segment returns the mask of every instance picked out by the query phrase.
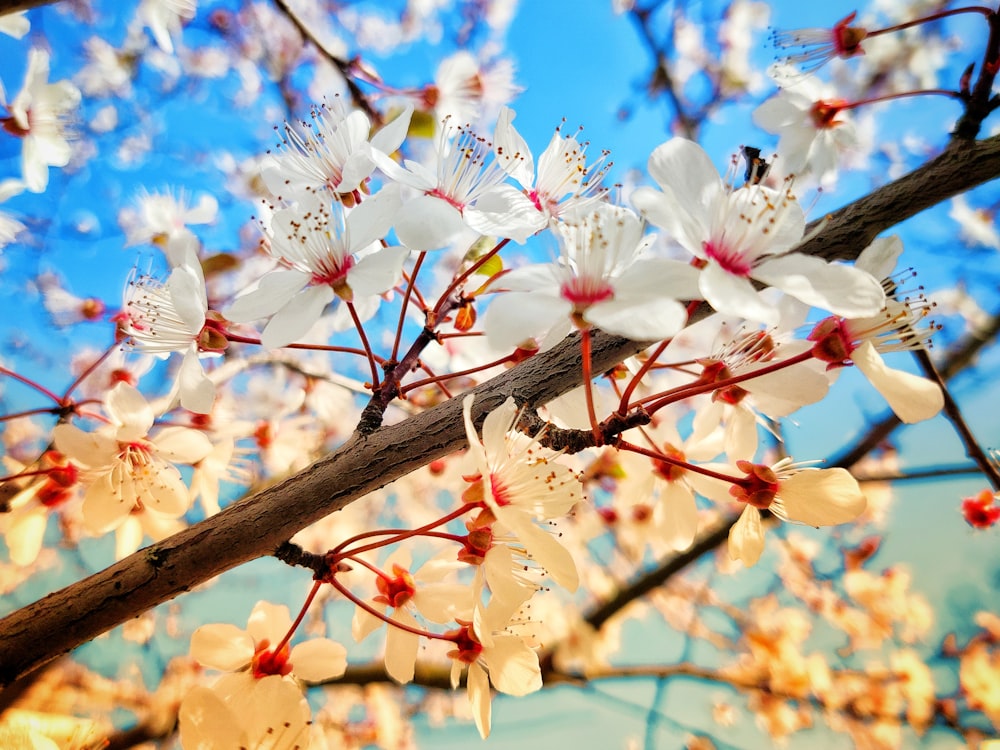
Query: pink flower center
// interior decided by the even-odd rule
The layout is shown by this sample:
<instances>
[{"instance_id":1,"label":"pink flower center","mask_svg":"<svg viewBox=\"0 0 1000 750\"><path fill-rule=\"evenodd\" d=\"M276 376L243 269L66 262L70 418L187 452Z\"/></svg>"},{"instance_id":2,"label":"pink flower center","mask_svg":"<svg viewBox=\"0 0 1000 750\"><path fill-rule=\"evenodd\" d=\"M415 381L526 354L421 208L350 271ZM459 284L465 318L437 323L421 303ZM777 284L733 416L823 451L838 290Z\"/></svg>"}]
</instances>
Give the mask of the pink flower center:
<instances>
[{"instance_id":1,"label":"pink flower center","mask_svg":"<svg viewBox=\"0 0 1000 750\"><path fill-rule=\"evenodd\" d=\"M814 103L809 111L814 124L819 129L830 129L841 124L836 118L843 108L846 103L842 100L821 100Z\"/></svg>"},{"instance_id":2,"label":"pink flower center","mask_svg":"<svg viewBox=\"0 0 1000 750\"><path fill-rule=\"evenodd\" d=\"M727 272L736 276L745 277L749 276L753 266L742 253L721 243L717 244L711 240L703 243L703 248L707 257L715 262Z\"/></svg>"},{"instance_id":3,"label":"pink flower center","mask_svg":"<svg viewBox=\"0 0 1000 750\"><path fill-rule=\"evenodd\" d=\"M312 285L321 285L326 284L335 289L344 285L346 281L347 274L354 265L354 260L352 256L348 255L339 264L325 263L321 272L314 273L311 279Z\"/></svg>"},{"instance_id":4,"label":"pink flower center","mask_svg":"<svg viewBox=\"0 0 1000 750\"><path fill-rule=\"evenodd\" d=\"M439 198L458 210L459 212L463 212L464 208L464 204L452 196L443 191L441 188L435 188L426 192L427 195Z\"/></svg>"},{"instance_id":5,"label":"pink flower center","mask_svg":"<svg viewBox=\"0 0 1000 750\"><path fill-rule=\"evenodd\" d=\"M585 277L574 277L563 284L560 290L561 296L572 304L575 312L582 312L592 305L614 298L614 290L604 279L592 279Z\"/></svg>"},{"instance_id":6,"label":"pink flower center","mask_svg":"<svg viewBox=\"0 0 1000 750\"><path fill-rule=\"evenodd\" d=\"M450 640L454 641L456 648L448 653L449 657L463 662L469 664L476 662L483 650L483 646L479 642L475 635L471 624L467 624L460 628L446 634Z\"/></svg>"}]
</instances>

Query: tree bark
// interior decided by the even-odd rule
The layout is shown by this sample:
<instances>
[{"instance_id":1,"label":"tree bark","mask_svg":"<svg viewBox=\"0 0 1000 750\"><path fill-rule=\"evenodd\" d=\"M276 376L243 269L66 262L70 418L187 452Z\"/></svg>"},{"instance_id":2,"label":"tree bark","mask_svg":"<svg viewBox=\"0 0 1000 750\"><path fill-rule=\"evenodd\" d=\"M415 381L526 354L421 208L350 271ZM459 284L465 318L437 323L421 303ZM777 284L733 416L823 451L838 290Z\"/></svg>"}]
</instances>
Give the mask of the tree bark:
<instances>
[{"instance_id":1,"label":"tree bark","mask_svg":"<svg viewBox=\"0 0 1000 750\"><path fill-rule=\"evenodd\" d=\"M422 466L465 446L461 398L455 398L395 425L385 426L366 436L356 435L335 451L289 479L235 503L218 514L17 611L0 621L0 685L5 685L117 625L237 565L268 554L302 528ZM1000 135L981 141L954 141L943 153L920 168L827 216L821 230L800 249L804 252L830 259L854 259L877 234L937 203L1000 175ZM578 337L574 337L477 387L474 416L478 422L510 395L521 405L537 407L582 384L582 373ZM600 374L648 344L599 333L594 336L593 371Z\"/></svg>"}]
</instances>

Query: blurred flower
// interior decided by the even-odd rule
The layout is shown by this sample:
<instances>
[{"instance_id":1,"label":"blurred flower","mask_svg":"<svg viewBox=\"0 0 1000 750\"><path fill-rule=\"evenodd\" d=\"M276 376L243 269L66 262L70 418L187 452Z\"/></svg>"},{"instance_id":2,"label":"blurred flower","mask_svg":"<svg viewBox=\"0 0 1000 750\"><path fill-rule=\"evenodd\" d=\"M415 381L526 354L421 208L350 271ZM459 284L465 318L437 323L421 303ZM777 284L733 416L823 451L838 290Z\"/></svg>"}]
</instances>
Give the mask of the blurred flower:
<instances>
[{"instance_id":1,"label":"blurred flower","mask_svg":"<svg viewBox=\"0 0 1000 750\"><path fill-rule=\"evenodd\" d=\"M53 440L57 449L71 461L87 470L84 475L90 483L84 498L83 512L86 525L96 533L103 533L124 523L131 514L157 513L161 518L175 518L185 513L190 504L189 493L174 462L193 463L205 457L212 447L204 433L181 427L166 427L151 439L146 436L154 421L154 412L139 391L124 383L119 383L106 396L105 405L111 424L97 432L88 433L69 423L57 425L53 431Z\"/></svg>"},{"instance_id":2,"label":"blurred flower","mask_svg":"<svg viewBox=\"0 0 1000 750\"><path fill-rule=\"evenodd\" d=\"M779 135L777 151L784 172L798 174L813 173L818 180L836 176L838 159L842 153L855 145L857 141L854 125L845 108L846 101L832 98L827 88L817 78L809 77L790 87L784 88L753 111L753 122L767 132Z\"/></svg>"},{"instance_id":3,"label":"blurred flower","mask_svg":"<svg viewBox=\"0 0 1000 750\"><path fill-rule=\"evenodd\" d=\"M959 195L952 199L949 216L960 225L959 233L964 243L970 247L985 246L1000 251L1000 231L997 227L995 211L983 208L975 209L970 206L965 195Z\"/></svg>"},{"instance_id":4,"label":"blurred flower","mask_svg":"<svg viewBox=\"0 0 1000 750\"><path fill-rule=\"evenodd\" d=\"M160 49L168 54L172 54L174 50L173 38L180 36L182 29L182 19L189 20L194 17L197 9L197 0L142 0L136 12L136 17L143 25L149 29Z\"/></svg>"},{"instance_id":5,"label":"blurred flower","mask_svg":"<svg viewBox=\"0 0 1000 750\"><path fill-rule=\"evenodd\" d=\"M7 107L11 116L0 118L0 126L10 134L22 138L22 173L25 186L29 191L39 193L47 188L49 166L67 166L73 152L67 139L66 121L70 112L78 107L81 97L79 89L67 80L49 84L49 54L44 49L32 48L29 53L28 68L22 89Z\"/></svg>"}]
</instances>

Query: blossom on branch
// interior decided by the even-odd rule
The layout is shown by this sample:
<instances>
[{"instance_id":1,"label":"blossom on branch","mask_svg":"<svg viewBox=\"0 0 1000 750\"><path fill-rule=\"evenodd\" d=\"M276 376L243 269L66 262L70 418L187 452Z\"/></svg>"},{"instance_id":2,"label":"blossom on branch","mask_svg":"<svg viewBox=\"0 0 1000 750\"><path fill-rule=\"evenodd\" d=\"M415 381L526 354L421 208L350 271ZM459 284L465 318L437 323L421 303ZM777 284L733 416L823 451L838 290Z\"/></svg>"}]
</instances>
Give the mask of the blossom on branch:
<instances>
[{"instance_id":1,"label":"blossom on branch","mask_svg":"<svg viewBox=\"0 0 1000 750\"><path fill-rule=\"evenodd\" d=\"M269 349L282 347L303 337L320 318L327 306L337 298L358 304L364 312L363 319L374 314L380 294L392 288L401 276L403 264L409 254L407 248L378 246L400 205L398 191L394 186L388 186L365 200L349 212L336 200L329 209L318 196L302 196L295 207L278 210L272 218L268 251L283 266L265 275L256 288L236 299L225 314L233 322L245 322L270 316L261 337L262 344Z\"/></svg>"},{"instance_id":2,"label":"blossom on branch","mask_svg":"<svg viewBox=\"0 0 1000 750\"><path fill-rule=\"evenodd\" d=\"M856 519L867 508L867 501L857 482L846 469L839 468L829 469L803 468L794 464L791 458L785 458L770 466L743 461L737 462L737 466L745 475L743 482L732 486L730 494L747 505L732 528L729 537L729 555L749 567L757 562L764 548L764 541L761 511L767 510L783 521L800 523L816 527L842 524Z\"/></svg>"},{"instance_id":3,"label":"blossom on branch","mask_svg":"<svg viewBox=\"0 0 1000 750\"><path fill-rule=\"evenodd\" d=\"M698 280L701 295L716 311L775 326L780 319L777 308L764 302L753 286L753 280L777 288L806 304L846 316L874 315L884 304L885 294L878 281L860 269L793 252L802 241L805 224L804 213L788 187L781 193L756 184L733 189L720 177L706 152L696 143L677 137L656 148L649 160L648 171L662 190L641 187L633 194L633 202L650 222L667 230L693 256L702 270Z\"/></svg>"},{"instance_id":4,"label":"blossom on branch","mask_svg":"<svg viewBox=\"0 0 1000 750\"><path fill-rule=\"evenodd\" d=\"M84 521L91 531L100 534L123 525L130 519L137 525L137 517L154 524L147 531L155 530L155 521L176 518L184 514L190 506L190 495L174 462L190 464L199 461L211 451L211 444L203 432L181 427L165 427L153 437L146 437L155 420L153 410L136 388L119 382L106 396L105 409L110 419L110 425L90 434L69 423L57 425L53 431L53 440L56 447L66 458L84 469L89 485L84 498L83 511ZM135 541L136 548L141 535Z\"/></svg>"},{"instance_id":5,"label":"blossom on branch","mask_svg":"<svg viewBox=\"0 0 1000 750\"><path fill-rule=\"evenodd\" d=\"M698 297L696 269L680 261L644 256L652 238L643 236L641 220L631 210L609 204L602 204L575 222L558 224L561 253L558 262L520 267L501 277L493 286L507 290L490 303L483 323L490 343L501 349L516 346L531 337L542 337L544 347L556 344L575 327L582 328L597 327L608 332L639 340L653 341L671 337L682 329L687 319L685 308L678 300Z\"/></svg>"}]
</instances>

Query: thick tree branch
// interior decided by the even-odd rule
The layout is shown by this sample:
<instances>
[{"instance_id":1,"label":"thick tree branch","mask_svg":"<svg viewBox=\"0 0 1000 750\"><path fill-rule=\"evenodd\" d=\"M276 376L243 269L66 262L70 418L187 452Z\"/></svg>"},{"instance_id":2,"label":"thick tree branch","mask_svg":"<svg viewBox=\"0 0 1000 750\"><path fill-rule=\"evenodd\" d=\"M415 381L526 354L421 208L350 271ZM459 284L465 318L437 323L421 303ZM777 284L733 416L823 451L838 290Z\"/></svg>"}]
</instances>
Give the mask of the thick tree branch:
<instances>
[{"instance_id":1,"label":"thick tree branch","mask_svg":"<svg viewBox=\"0 0 1000 750\"><path fill-rule=\"evenodd\" d=\"M50 4L54 4L60 0L0 0L0 16L1 16Z\"/></svg>"},{"instance_id":2,"label":"thick tree branch","mask_svg":"<svg viewBox=\"0 0 1000 750\"><path fill-rule=\"evenodd\" d=\"M4 685L134 616L246 561L272 553L297 531L378 488L465 445L460 399L453 399L430 410L367 435L355 435L338 450L289 479L234 504L219 513L100 572L52 594L0 620L0 685ZM879 233L929 206L1000 175L1000 136L950 148L925 166L830 215L820 234L805 244L802 251L824 257L853 258ZM478 387L475 414L478 420L510 395L521 405L539 406L581 384L579 343L575 337ZM601 334L594 336L593 370L600 373L647 346L643 343Z\"/></svg>"}]
</instances>

